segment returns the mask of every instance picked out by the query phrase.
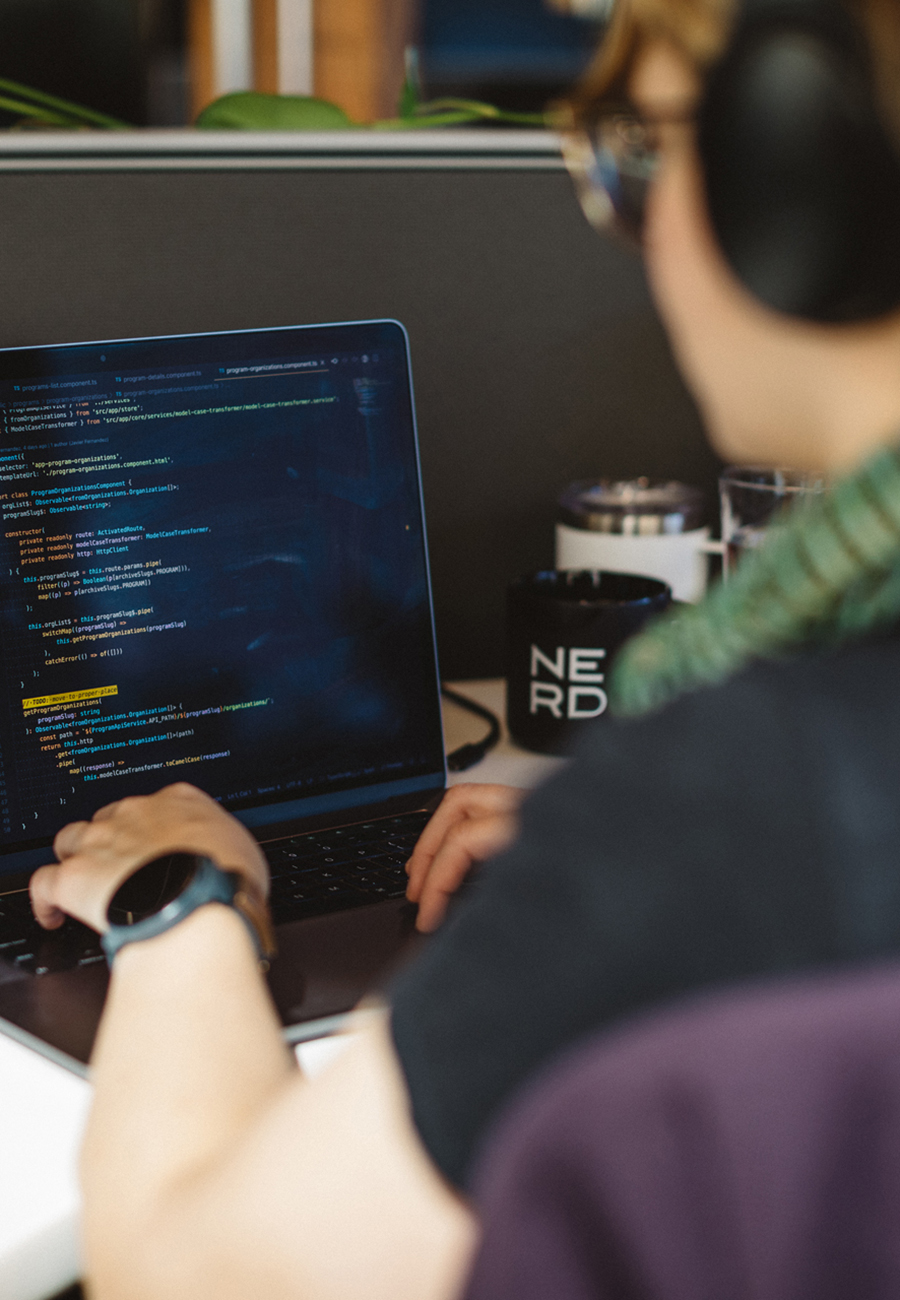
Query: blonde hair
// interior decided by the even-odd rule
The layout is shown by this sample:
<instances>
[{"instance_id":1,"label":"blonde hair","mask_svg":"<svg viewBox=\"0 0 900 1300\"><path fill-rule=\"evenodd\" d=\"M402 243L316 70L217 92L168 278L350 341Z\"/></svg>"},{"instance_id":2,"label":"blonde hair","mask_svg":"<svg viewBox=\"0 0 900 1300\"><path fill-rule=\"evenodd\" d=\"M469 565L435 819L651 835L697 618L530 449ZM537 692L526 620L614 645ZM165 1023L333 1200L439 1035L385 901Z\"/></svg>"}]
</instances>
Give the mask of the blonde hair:
<instances>
[{"instance_id":1,"label":"blonde hair","mask_svg":"<svg viewBox=\"0 0 900 1300\"><path fill-rule=\"evenodd\" d=\"M568 100L568 112L580 121L590 117L598 104L627 99L627 84L637 51L651 41L664 41L672 46L703 74L723 51L739 7L738 0L617 0L607 33L585 77ZM851 13L855 14L866 32L871 53L877 94L887 125L900 143L900 0L845 0Z\"/></svg>"}]
</instances>

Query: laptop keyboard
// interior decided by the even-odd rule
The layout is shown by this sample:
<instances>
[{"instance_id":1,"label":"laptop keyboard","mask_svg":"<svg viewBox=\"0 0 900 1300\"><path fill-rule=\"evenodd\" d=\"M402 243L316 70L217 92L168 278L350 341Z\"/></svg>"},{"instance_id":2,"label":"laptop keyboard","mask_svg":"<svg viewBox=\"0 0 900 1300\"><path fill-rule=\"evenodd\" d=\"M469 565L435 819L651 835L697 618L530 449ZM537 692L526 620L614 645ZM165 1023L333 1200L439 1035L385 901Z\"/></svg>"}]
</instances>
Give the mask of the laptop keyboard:
<instances>
[{"instance_id":1,"label":"laptop keyboard","mask_svg":"<svg viewBox=\"0 0 900 1300\"><path fill-rule=\"evenodd\" d=\"M263 845L270 866L272 915L276 924L312 917L404 896L407 883L405 865L430 813L421 811L342 828L305 834ZM37 976L105 961L97 933L69 917L58 931L46 931L35 922L26 890L0 896L0 957Z\"/></svg>"},{"instance_id":2,"label":"laptop keyboard","mask_svg":"<svg viewBox=\"0 0 900 1300\"><path fill-rule=\"evenodd\" d=\"M416 812L353 826L299 836L263 846L270 865L272 914L276 923L299 919L403 896L407 885L405 866L430 813Z\"/></svg>"},{"instance_id":3,"label":"laptop keyboard","mask_svg":"<svg viewBox=\"0 0 900 1300\"><path fill-rule=\"evenodd\" d=\"M48 931L39 926L33 916L27 890L0 896L0 957L32 973L41 975L78 966L102 963L105 959L98 935L88 927L68 917L59 930Z\"/></svg>"}]
</instances>

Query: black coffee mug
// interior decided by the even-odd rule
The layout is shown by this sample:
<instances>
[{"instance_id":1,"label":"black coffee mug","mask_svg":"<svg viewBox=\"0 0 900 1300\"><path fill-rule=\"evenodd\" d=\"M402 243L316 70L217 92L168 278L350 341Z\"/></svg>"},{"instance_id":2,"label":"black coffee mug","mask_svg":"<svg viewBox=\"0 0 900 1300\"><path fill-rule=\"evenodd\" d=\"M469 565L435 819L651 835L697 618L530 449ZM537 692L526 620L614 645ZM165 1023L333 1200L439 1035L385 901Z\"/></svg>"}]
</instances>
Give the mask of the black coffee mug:
<instances>
[{"instance_id":1,"label":"black coffee mug","mask_svg":"<svg viewBox=\"0 0 900 1300\"><path fill-rule=\"evenodd\" d=\"M563 753L579 730L605 714L608 706L605 683L609 669L621 645L639 630L649 617L665 610L671 601L671 588L662 581L648 577L605 571L544 571L521 578L507 589L507 722L512 739L526 748L547 753Z\"/></svg>"}]
</instances>

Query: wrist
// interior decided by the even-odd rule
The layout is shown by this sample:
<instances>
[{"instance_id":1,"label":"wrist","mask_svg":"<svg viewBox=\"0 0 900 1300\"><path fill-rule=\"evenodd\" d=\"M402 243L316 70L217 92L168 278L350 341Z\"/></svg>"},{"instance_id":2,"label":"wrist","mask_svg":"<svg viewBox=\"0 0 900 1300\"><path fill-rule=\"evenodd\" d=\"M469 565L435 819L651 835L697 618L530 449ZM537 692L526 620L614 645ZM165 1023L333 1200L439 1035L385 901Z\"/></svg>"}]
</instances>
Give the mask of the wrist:
<instances>
[{"instance_id":1,"label":"wrist","mask_svg":"<svg viewBox=\"0 0 900 1300\"><path fill-rule=\"evenodd\" d=\"M255 982L252 977L259 969L255 947L251 942L245 925L233 908L220 904L207 904L195 911L180 924L152 939L125 945L117 955L110 973L110 987L120 1007L123 995L132 1007L139 998L141 1016L153 1014L164 1004L172 1016L174 1007L185 1009L199 1001L233 1006Z\"/></svg>"}]
</instances>

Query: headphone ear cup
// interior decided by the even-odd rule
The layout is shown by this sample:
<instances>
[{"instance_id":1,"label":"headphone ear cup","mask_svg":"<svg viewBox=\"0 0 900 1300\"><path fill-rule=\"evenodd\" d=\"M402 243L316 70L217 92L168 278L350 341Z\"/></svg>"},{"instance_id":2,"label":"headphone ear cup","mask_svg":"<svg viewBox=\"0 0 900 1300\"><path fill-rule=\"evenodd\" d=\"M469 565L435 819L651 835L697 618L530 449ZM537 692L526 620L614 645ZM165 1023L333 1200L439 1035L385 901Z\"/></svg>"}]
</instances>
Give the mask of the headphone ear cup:
<instances>
[{"instance_id":1,"label":"headphone ear cup","mask_svg":"<svg viewBox=\"0 0 900 1300\"><path fill-rule=\"evenodd\" d=\"M766 30L754 28L739 36L709 79L698 122L698 138L710 217L721 248L738 277L755 296L778 311L814 321L845 322L876 317L900 306L900 162L877 115L867 74L860 59L821 32L782 22Z\"/></svg>"}]
</instances>

